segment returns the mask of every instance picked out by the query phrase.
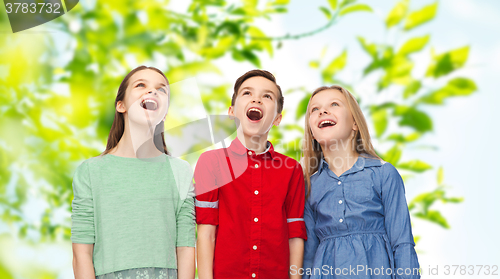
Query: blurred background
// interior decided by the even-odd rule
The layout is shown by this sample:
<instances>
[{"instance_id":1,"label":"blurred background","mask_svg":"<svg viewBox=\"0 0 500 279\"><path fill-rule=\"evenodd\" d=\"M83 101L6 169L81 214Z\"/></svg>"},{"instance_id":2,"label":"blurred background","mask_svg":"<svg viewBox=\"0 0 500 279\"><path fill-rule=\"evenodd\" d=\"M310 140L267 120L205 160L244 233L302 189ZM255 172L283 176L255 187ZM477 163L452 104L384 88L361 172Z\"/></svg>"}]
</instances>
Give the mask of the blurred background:
<instances>
[{"instance_id":1,"label":"blurred background","mask_svg":"<svg viewBox=\"0 0 500 279\"><path fill-rule=\"evenodd\" d=\"M67 14L48 23L22 32L12 34L4 5L0 12L0 278L73 278L70 233L73 172L81 162L102 152L114 117L113 103L120 82L131 69L143 64L157 67L165 72L171 83L185 84L172 91L171 114L167 115L166 129L213 114L226 115L235 79L248 70L262 68L272 72L285 93L284 118L280 127L271 129L270 138L278 151L298 159L303 131L305 107L312 91L322 85L339 84L347 87L358 99L368 121L375 148L382 158L396 166L404 178L418 255L423 275L430 278L496 278L500 272L500 245L497 239L500 224L498 199L500 195L498 130L494 128L500 117L498 86L500 67L500 37L496 35L500 24L500 2L493 0L396 1L392 0L291 0L97 1L82 1ZM194 165L198 156L206 146L192 146L181 157ZM220 142L210 148L221 147Z\"/></svg>"}]
</instances>

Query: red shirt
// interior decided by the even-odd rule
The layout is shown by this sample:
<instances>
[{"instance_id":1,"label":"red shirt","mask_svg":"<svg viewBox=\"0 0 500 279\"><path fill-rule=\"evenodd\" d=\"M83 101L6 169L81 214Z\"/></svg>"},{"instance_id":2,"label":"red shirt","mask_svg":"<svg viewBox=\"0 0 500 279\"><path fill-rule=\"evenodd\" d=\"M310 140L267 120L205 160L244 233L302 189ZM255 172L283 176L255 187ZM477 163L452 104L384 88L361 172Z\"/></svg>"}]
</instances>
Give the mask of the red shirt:
<instances>
[{"instance_id":1,"label":"red shirt","mask_svg":"<svg viewBox=\"0 0 500 279\"><path fill-rule=\"evenodd\" d=\"M274 151L272 144L268 143L268 151L258 155L244 147L237 137L229 147L206 152L201 155L195 168L196 195L195 205L196 211L196 220L198 224L217 225L214 261L214 279L242 278L281 279L289 278L289 238L307 238L303 219L305 192L302 168L296 160Z\"/></svg>"}]
</instances>

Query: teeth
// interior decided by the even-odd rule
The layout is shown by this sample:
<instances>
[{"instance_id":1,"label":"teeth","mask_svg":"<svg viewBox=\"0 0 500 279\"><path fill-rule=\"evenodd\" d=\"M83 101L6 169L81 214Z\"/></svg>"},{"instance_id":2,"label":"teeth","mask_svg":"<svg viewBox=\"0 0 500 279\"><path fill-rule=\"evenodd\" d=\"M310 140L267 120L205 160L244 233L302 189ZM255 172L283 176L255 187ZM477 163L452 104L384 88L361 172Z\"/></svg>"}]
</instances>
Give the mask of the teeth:
<instances>
[{"instance_id":1,"label":"teeth","mask_svg":"<svg viewBox=\"0 0 500 279\"><path fill-rule=\"evenodd\" d=\"M262 111L258 109L254 108L250 108L252 109L249 109L249 111L256 111L260 113L258 114L262 114Z\"/></svg>"},{"instance_id":2,"label":"teeth","mask_svg":"<svg viewBox=\"0 0 500 279\"><path fill-rule=\"evenodd\" d=\"M336 125L336 123L330 120L325 120L321 122L320 121L319 127L321 127L325 124L330 123L328 124Z\"/></svg>"},{"instance_id":3,"label":"teeth","mask_svg":"<svg viewBox=\"0 0 500 279\"><path fill-rule=\"evenodd\" d=\"M146 102L153 103L156 105L157 105L157 102L153 100L149 99L147 99L142 102L144 103L148 103Z\"/></svg>"}]
</instances>

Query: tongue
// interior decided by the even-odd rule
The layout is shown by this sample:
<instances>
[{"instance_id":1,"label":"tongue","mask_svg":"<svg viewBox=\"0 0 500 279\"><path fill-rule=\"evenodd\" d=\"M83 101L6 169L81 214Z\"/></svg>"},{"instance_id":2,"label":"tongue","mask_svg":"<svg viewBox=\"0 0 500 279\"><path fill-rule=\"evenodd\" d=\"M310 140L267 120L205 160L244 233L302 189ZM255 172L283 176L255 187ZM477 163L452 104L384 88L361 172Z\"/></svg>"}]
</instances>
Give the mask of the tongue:
<instances>
[{"instance_id":1,"label":"tongue","mask_svg":"<svg viewBox=\"0 0 500 279\"><path fill-rule=\"evenodd\" d=\"M249 111L247 114L248 118L254 121L262 119L261 118L261 114L259 112L255 111Z\"/></svg>"},{"instance_id":2,"label":"tongue","mask_svg":"<svg viewBox=\"0 0 500 279\"><path fill-rule=\"evenodd\" d=\"M144 109L151 110L156 110L156 105L154 103L146 102L144 103L142 104L144 105L142 105Z\"/></svg>"}]
</instances>

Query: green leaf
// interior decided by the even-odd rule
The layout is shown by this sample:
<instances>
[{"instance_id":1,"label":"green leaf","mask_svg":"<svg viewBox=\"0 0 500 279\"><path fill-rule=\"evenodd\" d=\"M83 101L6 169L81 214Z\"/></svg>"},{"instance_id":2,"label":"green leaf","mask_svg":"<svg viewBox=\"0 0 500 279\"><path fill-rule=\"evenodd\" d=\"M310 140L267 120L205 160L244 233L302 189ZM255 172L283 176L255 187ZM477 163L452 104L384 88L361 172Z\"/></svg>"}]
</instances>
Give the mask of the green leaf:
<instances>
[{"instance_id":1,"label":"green leaf","mask_svg":"<svg viewBox=\"0 0 500 279\"><path fill-rule=\"evenodd\" d=\"M406 20L404 27L405 30L409 30L414 28L431 20L435 17L437 10L438 3L436 2L432 4L426 6L419 10L410 13Z\"/></svg>"},{"instance_id":2,"label":"green leaf","mask_svg":"<svg viewBox=\"0 0 500 279\"><path fill-rule=\"evenodd\" d=\"M360 36L357 37L357 38L361 45L363 49L364 50L374 58L376 58L377 54L377 48L375 44L371 43L370 43L364 38Z\"/></svg>"},{"instance_id":3,"label":"green leaf","mask_svg":"<svg viewBox=\"0 0 500 279\"><path fill-rule=\"evenodd\" d=\"M334 12L337 8L337 0L328 0L330 7Z\"/></svg>"},{"instance_id":4,"label":"green leaf","mask_svg":"<svg viewBox=\"0 0 500 279\"><path fill-rule=\"evenodd\" d=\"M438 105L443 104L445 99L452 97L461 96L467 96L471 94L477 90L477 86L473 80L466 78L459 77L453 79L449 81L447 85L440 89L429 94L423 96L416 102L420 103L424 103L434 105Z\"/></svg>"},{"instance_id":5,"label":"green leaf","mask_svg":"<svg viewBox=\"0 0 500 279\"><path fill-rule=\"evenodd\" d=\"M443 167L441 167L443 166L439 167L437 174L437 183L438 185L442 185L443 184L444 176Z\"/></svg>"},{"instance_id":6,"label":"green leaf","mask_svg":"<svg viewBox=\"0 0 500 279\"><path fill-rule=\"evenodd\" d=\"M347 60L347 50L344 50L341 54L332 61L322 72L322 76L325 82L333 82L333 76L336 74L346 66Z\"/></svg>"},{"instance_id":7,"label":"green leaf","mask_svg":"<svg viewBox=\"0 0 500 279\"><path fill-rule=\"evenodd\" d=\"M400 159L402 152L402 150L400 149L398 144L397 144L392 147L392 148L388 150L386 154L384 154L383 159L388 162L396 166Z\"/></svg>"},{"instance_id":8,"label":"green leaf","mask_svg":"<svg viewBox=\"0 0 500 279\"><path fill-rule=\"evenodd\" d=\"M311 94L307 94L300 102L297 107L296 114L296 120L299 120L302 116L306 114L308 104L311 97Z\"/></svg>"},{"instance_id":9,"label":"green leaf","mask_svg":"<svg viewBox=\"0 0 500 279\"><path fill-rule=\"evenodd\" d=\"M413 128L422 133L432 130L433 125L432 124L432 120L427 114L412 107L402 106L397 106L394 111L394 115L398 116L402 116L400 122L399 120L399 125L404 126L408 126Z\"/></svg>"},{"instance_id":10,"label":"green leaf","mask_svg":"<svg viewBox=\"0 0 500 279\"><path fill-rule=\"evenodd\" d=\"M310 61L309 66L314 69L319 68L319 62L317 61Z\"/></svg>"},{"instance_id":11,"label":"green leaf","mask_svg":"<svg viewBox=\"0 0 500 279\"><path fill-rule=\"evenodd\" d=\"M320 7L319 9L324 13L328 20L330 20L332 18L332 14L331 13L329 9L328 11L328 9L324 7Z\"/></svg>"},{"instance_id":12,"label":"green leaf","mask_svg":"<svg viewBox=\"0 0 500 279\"><path fill-rule=\"evenodd\" d=\"M404 91L403 96L405 99L417 93L420 89L422 84L421 85L421 81L417 80L415 80L411 82L407 85Z\"/></svg>"},{"instance_id":13,"label":"green leaf","mask_svg":"<svg viewBox=\"0 0 500 279\"><path fill-rule=\"evenodd\" d=\"M422 161L418 160L412 160L410 161L398 164L397 167L399 168L408 170L421 173L432 168L432 166Z\"/></svg>"},{"instance_id":14,"label":"green leaf","mask_svg":"<svg viewBox=\"0 0 500 279\"><path fill-rule=\"evenodd\" d=\"M342 8L348 5L355 3L358 0L343 0L340 4L340 6L338 7Z\"/></svg>"},{"instance_id":15,"label":"green leaf","mask_svg":"<svg viewBox=\"0 0 500 279\"><path fill-rule=\"evenodd\" d=\"M360 11L373 12L372 8L369 6L365 4L354 4L356 5L352 5L345 8L340 11L339 15L341 15L341 16L349 13L356 12Z\"/></svg>"},{"instance_id":16,"label":"green leaf","mask_svg":"<svg viewBox=\"0 0 500 279\"><path fill-rule=\"evenodd\" d=\"M409 40L402 46L398 53L400 55L405 55L405 56L411 53L420 51L421 50L425 47L428 42L430 38L430 35L426 35L421 37L416 37Z\"/></svg>"},{"instance_id":17,"label":"green leaf","mask_svg":"<svg viewBox=\"0 0 500 279\"><path fill-rule=\"evenodd\" d=\"M257 45L260 47L264 48L269 54L271 57L273 54L273 50L272 41L270 40L263 40L255 39L257 40L252 40L252 41L251 45L255 46ZM251 37L258 38L266 37L266 35L263 31L258 28L254 26L248 27L247 34L251 36Z\"/></svg>"},{"instance_id":18,"label":"green leaf","mask_svg":"<svg viewBox=\"0 0 500 279\"><path fill-rule=\"evenodd\" d=\"M290 0L277 0L272 4L277 5L285 5L289 4Z\"/></svg>"},{"instance_id":19,"label":"green leaf","mask_svg":"<svg viewBox=\"0 0 500 279\"><path fill-rule=\"evenodd\" d=\"M373 120L376 133L376 136L379 137L384 133L387 127L388 123L387 111L385 110L378 110L371 114Z\"/></svg>"},{"instance_id":20,"label":"green leaf","mask_svg":"<svg viewBox=\"0 0 500 279\"><path fill-rule=\"evenodd\" d=\"M469 49L469 45L464 47L460 48L438 55L434 57L433 62L429 67L427 71L426 76L432 76L436 78L441 76L446 75L455 70L462 67L468 59Z\"/></svg>"},{"instance_id":21,"label":"green leaf","mask_svg":"<svg viewBox=\"0 0 500 279\"><path fill-rule=\"evenodd\" d=\"M415 214L415 216L429 221L437 224L443 227L444 228L449 229L450 227L446 220L439 211L431 210L430 210L426 213L428 214L419 213Z\"/></svg>"},{"instance_id":22,"label":"green leaf","mask_svg":"<svg viewBox=\"0 0 500 279\"><path fill-rule=\"evenodd\" d=\"M398 2L388 15L386 19L386 24L387 28L389 28L395 25L396 25L406 16L408 8L409 0L403 0L399 2Z\"/></svg>"},{"instance_id":23,"label":"green leaf","mask_svg":"<svg viewBox=\"0 0 500 279\"><path fill-rule=\"evenodd\" d=\"M392 134L387 137L388 140L391 140L396 141L402 143L406 143L414 141L420 138L421 134L419 132L415 132L405 136L401 134Z\"/></svg>"},{"instance_id":24,"label":"green leaf","mask_svg":"<svg viewBox=\"0 0 500 279\"><path fill-rule=\"evenodd\" d=\"M258 57L250 50L246 49L242 50L233 50L233 58L238 61L242 61L246 60L250 62L257 67L260 68L260 61Z\"/></svg>"}]
</instances>

